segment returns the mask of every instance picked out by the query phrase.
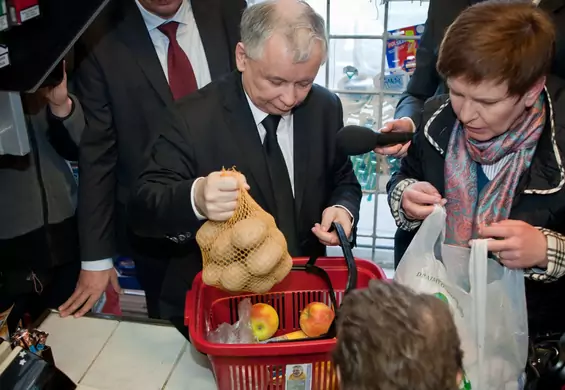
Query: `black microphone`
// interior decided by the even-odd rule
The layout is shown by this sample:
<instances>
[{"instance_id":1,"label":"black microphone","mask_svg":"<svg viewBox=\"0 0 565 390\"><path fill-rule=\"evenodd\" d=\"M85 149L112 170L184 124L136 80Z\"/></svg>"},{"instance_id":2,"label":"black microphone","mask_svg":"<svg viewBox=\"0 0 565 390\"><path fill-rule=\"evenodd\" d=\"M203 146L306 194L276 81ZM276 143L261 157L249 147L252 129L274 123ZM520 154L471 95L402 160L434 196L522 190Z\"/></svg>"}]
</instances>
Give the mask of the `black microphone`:
<instances>
[{"instance_id":1,"label":"black microphone","mask_svg":"<svg viewBox=\"0 0 565 390\"><path fill-rule=\"evenodd\" d=\"M361 155L370 152L376 147L381 147L407 143L412 140L413 133L405 132L392 132L386 133L376 132L367 127L352 125L344 127L338 131L336 140L338 149L342 152L350 156Z\"/></svg>"}]
</instances>

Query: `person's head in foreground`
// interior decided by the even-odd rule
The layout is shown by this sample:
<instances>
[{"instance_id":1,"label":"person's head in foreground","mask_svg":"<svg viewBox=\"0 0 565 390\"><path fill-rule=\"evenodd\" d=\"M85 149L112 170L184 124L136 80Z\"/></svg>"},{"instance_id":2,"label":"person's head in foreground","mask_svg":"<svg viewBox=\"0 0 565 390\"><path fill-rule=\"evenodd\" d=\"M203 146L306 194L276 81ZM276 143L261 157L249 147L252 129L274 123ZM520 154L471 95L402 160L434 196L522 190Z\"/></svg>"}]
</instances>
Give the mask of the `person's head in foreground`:
<instances>
[{"instance_id":1,"label":"person's head in foreground","mask_svg":"<svg viewBox=\"0 0 565 390\"><path fill-rule=\"evenodd\" d=\"M449 28L440 47L437 65L438 72L446 79L452 106L461 124L461 139L468 138L481 142L489 141L507 132L512 132L511 139L500 138L498 143L505 146L504 150L510 152L518 147L519 142L536 144L543 124L544 98L542 94L554 53L555 31L549 16L529 1L521 2L488 1L469 8L463 12ZM477 145L479 149L485 147Z\"/></svg>"},{"instance_id":2,"label":"person's head in foreground","mask_svg":"<svg viewBox=\"0 0 565 390\"><path fill-rule=\"evenodd\" d=\"M461 381L462 363L462 354L459 337L448 306L445 302L434 296L417 294L410 289L394 282L372 281L367 289L354 290L345 297L339 310L337 326L337 346L333 354L342 390L457 390Z\"/></svg>"},{"instance_id":3,"label":"person's head in foreground","mask_svg":"<svg viewBox=\"0 0 565 390\"><path fill-rule=\"evenodd\" d=\"M236 48L236 61L238 70L243 74L242 79L244 88L254 105L266 113L280 115L288 113L305 99L311 88L320 67L327 57L327 38L323 18L312 9L304 0L282 0L274 1L268 0L248 7L243 14L241 24L241 41Z\"/></svg>"}]
</instances>

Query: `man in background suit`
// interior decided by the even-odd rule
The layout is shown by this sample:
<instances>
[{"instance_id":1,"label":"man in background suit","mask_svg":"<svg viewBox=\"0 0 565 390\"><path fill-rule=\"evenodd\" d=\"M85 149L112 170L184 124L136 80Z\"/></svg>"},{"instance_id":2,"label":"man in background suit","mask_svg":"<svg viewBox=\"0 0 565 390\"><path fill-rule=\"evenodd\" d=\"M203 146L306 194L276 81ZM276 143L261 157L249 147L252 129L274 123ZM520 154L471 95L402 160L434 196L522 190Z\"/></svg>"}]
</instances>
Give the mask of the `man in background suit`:
<instances>
[{"instance_id":1,"label":"man in background suit","mask_svg":"<svg viewBox=\"0 0 565 390\"><path fill-rule=\"evenodd\" d=\"M79 201L78 210L83 267L76 292L60 309L63 316L76 312L78 317L89 311L106 287L113 271L112 257L119 254L132 256L135 262L138 280L145 291L149 317L159 317L158 299L163 279L171 258L185 256L184 248L165 239L141 240L129 232L124 216L131 185L140 172L149 147L158 135L151 132L149 123L156 112L235 68L234 49L238 39L238 28L245 0L115 0L85 34L77 49L87 53L78 68L75 81L78 96L83 105L87 122L80 149Z\"/></svg>"},{"instance_id":2,"label":"man in background suit","mask_svg":"<svg viewBox=\"0 0 565 390\"><path fill-rule=\"evenodd\" d=\"M428 16L416 55L416 68L404 94L400 98L395 111L395 119L387 123L381 131L415 132L421 125L422 110L426 100L435 95L444 94L448 92L446 85L437 72L436 68L439 46L447 29L465 8L486 0L431 0L429 4ZM565 0L530 0L552 16L558 31L556 53L551 73L565 79ZM375 149L377 153L402 157L406 154L410 143ZM529 1L527 0L513 0L517 1Z\"/></svg>"},{"instance_id":3,"label":"man in background suit","mask_svg":"<svg viewBox=\"0 0 565 390\"><path fill-rule=\"evenodd\" d=\"M166 235L178 241L180 237L189 237L185 244L192 249L192 258L188 260L173 260L164 284L162 302L163 315L174 323L182 320L185 294L191 287L192 279L202 266L201 254L194 237L204 220L225 221L232 216L237 204L239 184L237 179L219 174L222 167L236 167L246 178L245 186L261 207L274 216L278 226L286 237L291 255L298 256L325 255L326 245L338 245L337 235L331 229L331 224L338 221L349 235L359 215L361 191L348 156L336 154L336 133L343 125L343 113L339 98L324 88L313 84L321 64L327 57L327 41L323 19L303 0L264 1L249 7L243 14L241 26L241 41L236 48L237 71L178 102L177 110L170 110L167 121L161 124L162 132L154 147L148 166L139 179L129 204L132 225L138 234L155 237Z\"/></svg>"}]
</instances>

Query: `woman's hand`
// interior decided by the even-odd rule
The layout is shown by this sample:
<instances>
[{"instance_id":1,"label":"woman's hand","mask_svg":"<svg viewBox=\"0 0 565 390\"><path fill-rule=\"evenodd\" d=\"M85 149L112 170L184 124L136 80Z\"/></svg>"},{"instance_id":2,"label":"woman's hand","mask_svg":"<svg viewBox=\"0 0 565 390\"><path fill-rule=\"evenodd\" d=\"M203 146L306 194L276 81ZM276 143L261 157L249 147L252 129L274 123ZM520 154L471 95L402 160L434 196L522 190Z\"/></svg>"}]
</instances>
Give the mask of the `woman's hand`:
<instances>
[{"instance_id":1,"label":"woman's hand","mask_svg":"<svg viewBox=\"0 0 565 390\"><path fill-rule=\"evenodd\" d=\"M547 240L545 236L541 231L525 222L516 220L506 220L496 223L480 228L479 233L483 238L495 238L488 243L488 250L496 254L502 264L509 268L526 269L536 267L543 268L547 268Z\"/></svg>"},{"instance_id":2,"label":"woman's hand","mask_svg":"<svg viewBox=\"0 0 565 390\"><path fill-rule=\"evenodd\" d=\"M446 200L442 198L438 190L429 183L427 182L417 182L408 186L404 191L402 197L402 209L408 218L414 220L423 220L434 211L434 205L445 205Z\"/></svg>"},{"instance_id":3,"label":"woman's hand","mask_svg":"<svg viewBox=\"0 0 565 390\"><path fill-rule=\"evenodd\" d=\"M43 95L47 100L52 114L60 118L65 118L71 113L72 109L72 101L68 95L67 80L67 75L65 70L64 74L63 81L58 85L54 87L48 87L43 91Z\"/></svg>"}]
</instances>

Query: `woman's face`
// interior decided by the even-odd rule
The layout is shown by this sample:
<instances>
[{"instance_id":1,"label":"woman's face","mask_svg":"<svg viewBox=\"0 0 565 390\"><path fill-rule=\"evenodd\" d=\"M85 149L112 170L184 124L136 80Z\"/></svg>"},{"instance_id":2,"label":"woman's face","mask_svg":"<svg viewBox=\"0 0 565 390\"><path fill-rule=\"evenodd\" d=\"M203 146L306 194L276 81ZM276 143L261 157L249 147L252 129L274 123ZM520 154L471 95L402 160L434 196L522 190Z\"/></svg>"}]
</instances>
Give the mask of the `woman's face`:
<instances>
[{"instance_id":1,"label":"woman's face","mask_svg":"<svg viewBox=\"0 0 565 390\"><path fill-rule=\"evenodd\" d=\"M478 84L470 83L461 77L456 78L449 78L447 81L451 103L457 117L463 125L468 137L478 141L487 141L506 132L523 112L537 101L545 83L545 78L539 82L523 96L509 96L506 83L502 84L490 81L484 81Z\"/></svg>"}]
</instances>

